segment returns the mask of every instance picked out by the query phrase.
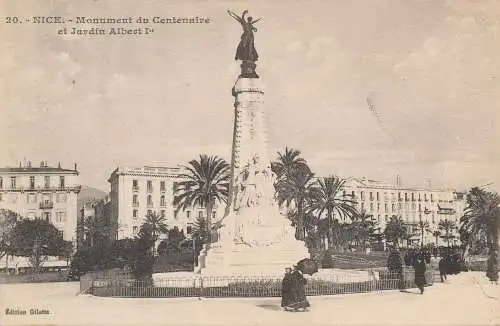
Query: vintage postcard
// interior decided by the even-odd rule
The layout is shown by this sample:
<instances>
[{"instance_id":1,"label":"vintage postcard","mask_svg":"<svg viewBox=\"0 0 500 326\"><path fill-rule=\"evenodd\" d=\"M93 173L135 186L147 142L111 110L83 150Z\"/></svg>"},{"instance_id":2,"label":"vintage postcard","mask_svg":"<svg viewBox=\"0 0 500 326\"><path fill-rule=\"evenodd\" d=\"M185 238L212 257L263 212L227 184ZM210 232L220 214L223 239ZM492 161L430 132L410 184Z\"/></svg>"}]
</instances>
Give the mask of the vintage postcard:
<instances>
[{"instance_id":1,"label":"vintage postcard","mask_svg":"<svg viewBox=\"0 0 500 326\"><path fill-rule=\"evenodd\" d=\"M500 135L498 124L500 93L500 0L310 0L262 1L0 0L0 325L499 325Z\"/></svg>"}]
</instances>

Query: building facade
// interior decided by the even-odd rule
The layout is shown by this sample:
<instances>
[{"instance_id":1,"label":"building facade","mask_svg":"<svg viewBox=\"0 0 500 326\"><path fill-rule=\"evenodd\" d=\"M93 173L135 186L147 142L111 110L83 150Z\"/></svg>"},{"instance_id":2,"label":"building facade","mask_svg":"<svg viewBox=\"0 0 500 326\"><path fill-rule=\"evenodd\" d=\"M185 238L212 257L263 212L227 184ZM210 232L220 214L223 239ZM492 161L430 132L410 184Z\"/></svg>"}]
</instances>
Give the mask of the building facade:
<instances>
[{"instance_id":1,"label":"building facade","mask_svg":"<svg viewBox=\"0 0 500 326\"><path fill-rule=\"evenodd\" d=\"M170 229L176 227L188 236L192 231L193 225L198 217L206 217L205 207L197 207L177 213L173 203L176 183L182 181L181 176L183 172L181 168L174 167L155 167L145 166L143 167L119 167L113 171L108 181L110 185L109 206L109 217L110 223L114 228L115 239L131 238L138 234L147 214L154 212L166 219L166 224ZM215 207L212 218L214 222L220 214L218 207Z\"/></svg>"},{"instance_id":2,"label":"building facade","mask_svg":"<svg viewBox=\"0 0 500 326\"><path fill-rule=\"evenodd\" d=\"M434 232L439 230L438 226L440 221L445 220L452 221L458 228L465 205L465 194L454 190L446 189L435 189L411 188L402 186L398 181L396 185L364 178L350 178L345 184L344 195L350 195L356 202L356 206L359 211L363 211L373 216L380 231L383 232L387 223L392 216L398 216L402 218L410 234L414 234L409 241L421 243L421 236L420 221L424 222L428 226L424 233L424 243L436 243L436 237ZM458 230L454 228L453 233L455 237L454 243L458 237ZM446 244L438 235L438 245Z\"/></svg>"},{"instance_id":3,"label":"building facade","mask_svg":"<svg viewBox=\"0 0 500 326\"><path fill-rule=\"evenodd\" d=\"M36 167L32 166L30 161L23 166L0 168L0 208L17 212L22 218L35 219L43 219L49 221L58 229L63 232L64 240L73 242L76 246L76 234L78 214L77 203L77 198L80 191L79 174L76 168L76 163L74 169L67 169L60 167L50 167L46 162L42 162Z\"/></svg>"}]
</instances>

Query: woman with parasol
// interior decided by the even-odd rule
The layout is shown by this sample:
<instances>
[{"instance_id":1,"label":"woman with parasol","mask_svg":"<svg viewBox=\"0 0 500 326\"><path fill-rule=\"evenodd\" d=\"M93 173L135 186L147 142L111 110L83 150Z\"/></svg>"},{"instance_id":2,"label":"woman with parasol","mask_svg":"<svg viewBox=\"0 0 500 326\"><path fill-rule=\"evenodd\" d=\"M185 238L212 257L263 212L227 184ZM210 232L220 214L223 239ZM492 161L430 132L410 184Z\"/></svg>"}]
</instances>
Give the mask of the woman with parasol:
<instances>
[{"instance_id":1,"label":"woman with parasol","mask_svg":"<svg viewBox=\"0 0 500 326\"><path fill-rule=\"evenodd\" d=\"M286 275L283 281L282 305L286 311L296 311L300 310L307 311L307 309L310 305L306 297L305 288L307 281L304 277L304 274L312 275L318 271L317 265L310 259L306 258L298 262L294 269L290 274Z\"/></svg>"}]
</instances>

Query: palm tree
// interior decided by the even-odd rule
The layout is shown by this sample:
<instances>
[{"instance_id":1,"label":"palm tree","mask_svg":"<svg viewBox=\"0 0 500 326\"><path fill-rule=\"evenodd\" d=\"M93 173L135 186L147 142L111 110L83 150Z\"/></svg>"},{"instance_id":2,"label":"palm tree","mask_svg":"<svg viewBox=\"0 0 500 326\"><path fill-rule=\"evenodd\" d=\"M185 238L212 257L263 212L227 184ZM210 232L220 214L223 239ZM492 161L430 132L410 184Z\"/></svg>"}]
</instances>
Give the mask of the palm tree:
<instances>
[{"instance_id":1,"label":"palm tree","mask_svg":"<svg viewBox=\"0 0 500 326\"><path fill-rule=\"evenodd\" d=\"M438 225L438 229L444 234L443 236L447 241L448 248L450 245L450 239L455 238L452 234L453 231L456 227L455 223L450 220L447 219L439 221Z\"/></svg>"},{"instance_id":2,"label":"palm tree","mask_svg":"<svg viewBox=\"0 0 500 326\"><path fill-rule=\"evenodd\" d=\"M300 158L301 152L295 149L286 147L283 153L278 152L278 160L271 163L271 171L276 174L277 180L290 178L293 175L298 171L304 170L310 172L310 170L305 159L301 157Z\"/></svg>"},{"instance_id":3,"label":"palm tree","mask_svg":"<svg viewBox=\"0 0 500 326\"><path fill-rule=\"evenodd\" d=\"M328 238L329 244L333 244L333 234L332 230L333 226L333 221L337 215L344 223L347 216L348 218L353 217L357 212L355 206L355 201L349 198L343 196L343 188L346 180L333 176L318 179L318 188L311 192L312 198L312 202L309 208L312 211L316 212L320 219L324 216L328 222Z\"/></svg>"},{"instance_id":4,"label":"palm tree","mask_svg":"<svg viewBox=\"0 0 500 326\"><path fill-rule=\"evenodd\" d=\"M279 179L276 185L277 193L277 201L280 206L286 205L289 209L292 203L295 209L292 213L292 219L296 227L296 238L300 240L305 240L305 222L306 208L311 202L315 195L314 194L317 190L317 183L313 174L308 170L297 170L286 178Z\"/></svg>"},{"instance_id":5,"label":"palm tree","mask_svg":"<svg viewBox=\"0 0 500 326\"><path fill-rule=\"evenodd\" d=\"M441 231L437 230L435 230L432 234L435 238L436 248L438 245L438 241L440 234L441 236Z\"/></svg>"},{"instance_id":6,"label":"palm tree","mask_svg":"<svg viewBox=\"0 0 500 326\"><path fill-rule=\"evenodd\" d=\"M372 214L369 214L364 211L358 212L352 216L353 222L351 224L356 238L359 244L361 244L361 248L364 252L366 248L365 247L368 240L374 235L375 229L375 221Z\"/></svg>"},{"instance_id":7,"label":"palm tree","mask_svg":"<svg viewBox=\"0 0 500 326\"><path fill-rule=\"evenodd\" d=\"M166 222L166 218L159 215L159 214L155 212L151 212L147 214L145 219L145 223L149 225L151 230L154 241L158 239L159 235L168 233L168 227Z\"/></svg>"},{"instance_id":8,"label":"palm tree","mask_svg":"<svg viewBox=\"0 0 500 326\"><path fill-rule=\"evenodd\" d=\"M420 220L417 225L417 227L421 234L421 244L422 248L424 244L424 233L427 232L431 232L429 223L426 221Z\"/></svg>"},{"instance_id":9,"label":"palm tree","mask_svg":"<svg viewBox=\"0 0 500 326\"><path fill-rule=\"evenodd\" d=\"M397 247L402 240L408 237L408 233L403 221L401 217L397 216L392 216L386 226L384 231L384 235L385 235L387 240L393 243Z\"/></svg>"},{"instance_id":10,"label":"palm tree","mask_svg":"<svg viewBox=\"0 0 500 326\"><path fill-rule=\"evenodd\" d=\"M489 250L489 255L487 273L487 277L492 281L498 281L498 248L500 216L500 197L497 193L484 190L474 186L467 195L466 200L467 205L465 209L465 213L461 220L461 226L460 231L469 235L467 238L471 239L483 232L485 233Z\"/></svg>"},{"instance_id":11,"label":"palm tree","mask_svg":"<svg viewBox=\"0 0 500 326\"><path fill-rule=\"evenodd\" d=\"M217 202L227 203L228 198L230 174L230 167L226 161L216 156L200 155L199 160L191 160L188 166L184 166L187 172L179 176L184 181L179 182L174 199L174 204L178 210L183 210L198 205L205 208L207 221L206 225L208 234L208 242L211 242L212 225L211 220L213 208Z\"/></svg>"}]
</instances>

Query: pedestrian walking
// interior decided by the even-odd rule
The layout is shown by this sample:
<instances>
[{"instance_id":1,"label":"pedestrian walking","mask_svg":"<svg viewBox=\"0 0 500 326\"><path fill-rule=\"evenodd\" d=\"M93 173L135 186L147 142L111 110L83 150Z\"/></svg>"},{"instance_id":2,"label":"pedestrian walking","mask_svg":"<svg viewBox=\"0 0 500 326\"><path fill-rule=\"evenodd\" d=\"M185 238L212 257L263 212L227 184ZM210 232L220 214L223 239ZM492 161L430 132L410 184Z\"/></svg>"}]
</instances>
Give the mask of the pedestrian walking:
<instances>
[{"instance_id":1,"label":"pedestrian walking","mask_svg":"<svg viewBox=\"0 0 500 326\"><path fill-rule=\"evenodd\" d=\"M426 270L425 259L421 256L423 255L419 255L416 260L415 265L414 263L415 279L415 284L419 289L421 294L425 293L424 292L424 288L426 284L425 274Z\"/></svg>"},{"instance_id":2,"label":"pedestrian walking","mask_svg":"<svg viewBox=\"0 0 500 326\"><path fill-rule=\"evenodd\" d=\"M446 279L447 281L447 272L448 268L447 264L447 260L446 256L443 256L439 262L439 269L441 282L444 282Z\"/></svg>"},{"instance_id":3,"label":"pedestrian walking","mask_svg":"<svg viewBox=\"0 0 500 326\"><path fill-rule=\"evenodd\" d=\"M286 268L285 270L285 274L282 281L282 287L281 294L282 298L281 303L281 307L287 309L286 307L292 303L292 268Z\"/></svg>"}]
</instances>

